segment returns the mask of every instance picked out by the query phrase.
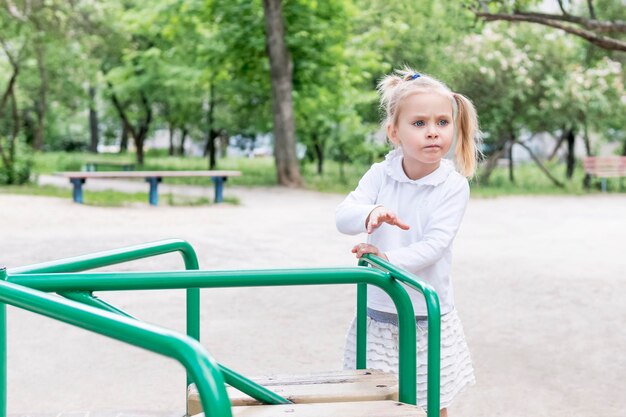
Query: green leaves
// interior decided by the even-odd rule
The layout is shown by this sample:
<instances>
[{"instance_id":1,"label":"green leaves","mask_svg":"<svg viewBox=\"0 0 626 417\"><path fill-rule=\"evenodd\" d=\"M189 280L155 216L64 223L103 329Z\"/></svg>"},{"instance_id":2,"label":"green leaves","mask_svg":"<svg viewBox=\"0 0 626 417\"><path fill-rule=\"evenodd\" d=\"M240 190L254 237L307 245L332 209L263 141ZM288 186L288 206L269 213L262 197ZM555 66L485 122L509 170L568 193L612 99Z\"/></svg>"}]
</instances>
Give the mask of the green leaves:
<instances>
[{"instance_id":1,"label":"green leaves","mask_svg":"<svg viewBox=\"0 0 626 417\"><path fill-rule=\"evenodd\" d=\"M557 36L557 31L534 25L518 25L508 22L484 24L467 8L476 1L428 0L292 0L283 2L287 41L293 62L293 86L297 139L307 146L309 161L330 158L343 162L371 159L386 149L379 130L380 114L375 86L378 80L393 69L408 65L441 79L470 97L478 107L482 128L495 139L507 131L556 131L566 123L585 123L594 132L613 139L625 124L624 59L620 54L600 51L572 36ZM88 85L96 87L101 129L112 138L120 135L120 120L111 100L114 91L134 124L140 124L149 109L154 115L151 128L171 127L188 131L191 139L203 143L210 130L249 135L270 132L272 123L269 63L267 55L262 0L154 0L148 5L137 0L76 1L47 0L33 3L29 10L21 0L0 6L1 39L21 65L15 93L25 140L32 142L39 109L44 101L44 143L53 148L64 140L87 141L88 123L84 113L89 106ZM626 9L617 0L595 0L595 13L600 21L626 20ZM535 10L540 1L483 1L491 13ZM0 53L0 93L10 80L12 66L6 53ZM587 3L564 3L570 12L588 17ZM0 123L1 134L9 134L6 110Z\"/></svg>"}]
</instances>

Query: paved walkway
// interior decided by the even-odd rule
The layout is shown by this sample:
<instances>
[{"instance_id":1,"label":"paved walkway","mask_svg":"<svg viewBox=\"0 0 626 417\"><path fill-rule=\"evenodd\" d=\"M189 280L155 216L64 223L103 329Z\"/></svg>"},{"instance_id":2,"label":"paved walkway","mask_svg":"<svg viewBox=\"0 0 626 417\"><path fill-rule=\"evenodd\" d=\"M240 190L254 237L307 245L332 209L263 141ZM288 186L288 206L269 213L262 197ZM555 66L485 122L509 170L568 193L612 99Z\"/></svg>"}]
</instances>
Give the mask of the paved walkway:
<instances>
[{"instance_id":1,"label":"paved walkway","mask_svg":"<svg viewBox=\"0 0 626 417\"><path fill-rule=\"evenodd\" d=\"M623 417L626 403L623 391L626 368L626 332L622 331L626 308L626 258L623 253L626 230L626 195L611 194L576 197L519 197L472 200L455 244L453 275L457 305L476 367L477 385L463 394L451 408L451 416L559 417L595 415ZM198 252L201 269L239 269L352 266L356 263L349 251L363 236L342 236L334 228L334 209L343 196L297 190L226 187L226 192L240 198L241 205L214 205L199 207L151 207L147 204L112 208L76 205L69 198L0 195L0 262L12 267L169 238L185 238ZM8 308L8 414L43 417L78 414L93 416L144 415L166 417L182 414L185 408L184 369L172 360L17 309ZM208 290L202 291L202 342L219 362L246 375L305 372L340 368L345 332L353 313L355 296L354 286L323 286ZM101 292L98 296L146 321L184 332L184 291L179 291ZM174 270L183 267L179 255L168 255L110 268L117 270Z\"/></svg>"}]
</instances>

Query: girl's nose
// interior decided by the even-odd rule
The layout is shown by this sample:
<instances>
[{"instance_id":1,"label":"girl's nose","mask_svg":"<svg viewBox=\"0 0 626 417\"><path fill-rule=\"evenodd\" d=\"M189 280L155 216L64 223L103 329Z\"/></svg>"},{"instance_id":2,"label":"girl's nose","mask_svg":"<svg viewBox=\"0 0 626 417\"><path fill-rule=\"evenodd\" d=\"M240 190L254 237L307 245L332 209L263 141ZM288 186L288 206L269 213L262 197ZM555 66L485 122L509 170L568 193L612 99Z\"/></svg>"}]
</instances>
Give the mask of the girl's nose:
<instances>
[{"instance_id":1,"label":"girl's nose","mask_svg":"<svg viewBox=\"0 0 626 417\"><path fill-rule=\"evenodd\" d=\"M429 125L428 127L427 134L427 138L436 138L438 135L436 127L432 125Z\"/></svg>"}]
</instances>

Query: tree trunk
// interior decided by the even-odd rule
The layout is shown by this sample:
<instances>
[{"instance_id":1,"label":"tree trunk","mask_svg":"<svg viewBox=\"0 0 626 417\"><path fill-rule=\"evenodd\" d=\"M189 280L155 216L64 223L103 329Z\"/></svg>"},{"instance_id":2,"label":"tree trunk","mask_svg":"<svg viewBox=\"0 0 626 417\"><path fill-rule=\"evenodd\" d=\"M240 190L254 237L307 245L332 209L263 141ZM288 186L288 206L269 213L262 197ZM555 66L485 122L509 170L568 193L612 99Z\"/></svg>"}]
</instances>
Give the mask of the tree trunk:
<instances>
[{"instance_id":1,"label":"tree trunk","mask_svg":"<svg viewBox=\"0 0 626 417\"><path fill-rule=\"evenodd\" d=\"M590 139L588 133L588 127L586 121L583 125L584 130L583 131L583 138L585 146L587 156L591 156L591 148ZM591 184L591 175L587 172L585 172L585 175L583 179L583 185L585 189L589 189L589 188Z\"/></svg>"},{"instance_id":2,"label":"tree trunk","mask_svg":"<svg viewBox=\"0 0 626 417\"><path fill-rule=\"evenodd\" d=\"M90 135L90 150L93 154L98 152L99 135L99 126L97 109L96 104L96 90L94 86L90 85L89 88L89 96L90 100L89 113Z\"/></svg>"},{"instance_id":3,"label":"tree trunk","mask_svg":"<svg viewBox=\"0 0 626 417\"><path fill-rule=\"evenodd\" d=\"M558 151L562 145L565 139L565 134L566 130L564 126L563 128L560 137L557 142L557 143L554 148L547 160L552 161L556 155Z\"/></svg>"},{"instance_id":4,"label":"tree trunk","mask_svg":"<svg viewBox=\"0 0 626 417\"><path fill-rule=\"evenodd\" d=\"M6 151L1 144L1 137L0 140L0 152L2 156L2 160L4 165L4 171L6 178L6 183L10 185L18 182L17 179L15 169L15 154L16 152L15 145L20 128L19 110L18 110L14 87L12 87L8 97L11 101L12 127L10 136L7 144L8 148Z\"/></svg>"},{"instance_id":5,"label":"tree trunk","mask_svg":"<svg viewBox=\"0 0 626 417\"><path fill-rule=\"evenodd\" d=\"M575 128L569 128L566 134L567 147L568 151L567 156L567 162L566 175L567 179L571 179L573 176L575 165L576 160L575 159L575 139L576 135Z\"/></svg>"},{"instance_id":6,"label":"tree trunk","mask_svg":"<svg viewBox=\"0 0 626 417\"><path fill-rule=\"evenodd\" d=\"M141 167L144 163L144 145L146 137L147 137L152 119L152 110L150 105L144 93L142 91L140 94L141 98L141 102L144 108L145 114L145 118L141 121L139 129L136 136L134 136L137 154L137 162ZM131 134L133 132L131 129Z\"/></svg>"},{"instance_id":7,"label":"tree trunk","mask_svg":"<svg viewBox=\"0 0 626 417\"><path fill-rule=\"evenodd\" d=\"M6 89L0 101L0 118L2 118L3 111L6 104L13 91L19 72L19 66L18 68L14 68L13 73L10 79Z\"/></svg>"},{"instance_id":8,"label":"tree trunk","mask_svg":"<svg viewBox=\"0 0 626 417\"><path fill-rule=\"evenodd\" d=\"M143 166L144 162L144 143L146 135L147 134L143 134L141 135L133 138L134 140L135 145L136 149L136 161L138 165Z\"/></svg>"},{"instance_id":9,"label":"tree trunk","mask_svg":"<svg viewBox=\"0 0 626 417\"><path fill-rule=\"evenodd\" d=\"M111 90L111 98L117 112L123 123L123 125L133 139L136 147L136 160L139 165L143 165L144 161L144 143L148 133L152 119L152 110L144 93L140 92L141 105L143 105L145 113L145 118L141 120L138 128L136 129L130 122L123 107L114 91L112 84L108 82L109 87Z\"/></svg>"},{"instance_id":10,"label":"tree trunk","mask_svg":"<svg viewBox=\"0 0 626 417\"><path fill-rule=\"evenodd\" d=\"M583 131L583 138L585 146L586 154L586 156L591 156L592 154L590 141L587 124L586 121L583 125L584 130Z\"/></svg>"},{"instance_id":11,"label":"tree trunk","mask_svg":"<svg viewBox=\"0 0 626 417\"><path fill-rule=\"evenodd\" d=\"M208 107L207 118L207 129L206 142L204 151L204 155L208 157L209 161L208 164L210 169L215 169L216 165L215 144L215 138L217 137L217 133L214 126L214 108L215 104L214 97L214 84L215 83L211 82L209 93Z\"/></svg>"},{"instance_id":12,"label":"tree trunk","mask_svg":"<svg viewBox=\"0 0 626 417\"><path fill-rule=\"evenodd\" d=\"M216 162L216 151L215 140L219 133L212 129L207 132L207 139L204 152L207 157L208 155L208 166L210 170L215 169L217 165Z\"/></svg>"},{"instance_id":13,"label":"tree trunk","mask_svg":"<svg viewBox=\"0 0 626 417\"><path fill-rule=\"evenodd\" d=\"M488 158L484 168L479 176L480 180L485 184L488 184L490 176L497 165L498 159L505 153L506 149L506 144L509 140L508 136L504 136L504 137L499 139L499 140L494 147L495 149L494 153Z\"/></svg>"},{"instance_id":14,"label":"tree trunk","mask_svg":"<svg viewBox=\"0 0 626 417\"><path fill-rule=\"evenodd\" d=\"M126 153L128 150L128 138L129 134L127 126L123 123L122 124L122 129L120 143L120 153Z\"/></svg>"},{"instance_id":15,"label":"tree trunk","mask_svg":"<svg viewBox=\"0 0 626 417\"><path fill-rule=\"evenodd\" d=\"M188 130L185 126L182 131L181 133L181 137L179 150L178 155L183 156L185 156L185 144L188 134Z\"/></svg>"},{"instance_id":16,"label":"tree trunk","mask_svg":"<svg viewBox=\"0 0 626 417\"><path fill-rule=\"evenodd\" d=\"M312 140L317 162L317 175L323 175L324 153L324 147L319 138L319 133L313 133Z\"/></svg>"},{"instance_id":17,"label":"tree trunk","mask_svg":"<svg viewBox=\"0 0 626 417\"><path fill-rule=\"evenodd\" d=\"M35 104L37 120L34 137L33 145L34 149L39 150L43 149L43 138L45 122L45 116L47 104L47 93L48 85L47 74L45 68L45 57L42 42L37 41L35 47L37 64L40 80L39 96Z\"/></svg>"},{"instance_id":18,"label":"tree trunk","mask_svg":"<svg viewBox=\"0 0 626 417\"><path fill-rule=\"evenodd\" d=\"M10 146L9 150L11 163L11 168L12 180L11 184L18 182L16 176L15 167L16 155L16 144L21 125L19 116L19 112L17 104L17 100L15 94L15 90L12 90L11 94L13 126L12 130Z\"/></svg>"},{"instance_id":19,"label":"tree trunk","mask_svg":"<svg viewBox=\"0 0 626 417\"><path fill-rule=\"evenodd\" d=\"M19 110L18 112L17 103L15 95L15 90L16 80L19 73L19 67L11 58L11 62L13 65L13 73L0 102L0 118L1 120L6 104L10 101L11 105L12 125L12 135L8 138L7 149L5 150L2 143L2 138L0 135L0 156L5 167L7 175L7 183L11 184L13 180L15 153L15 143L20 127Z\"/></svg>"},{"instance_id":20,"label":"tree trunk","mask_svg":"<svg viewBox=\"0 0 626 417\"><path fill-rule=\"evenodd\" d=\"M295 126L292 98L292 60L284 40L284 25L280 0L263 0L266 28L266 39L270 62L270 68L272 91L274 146L274 151L278 183L283 186L298 187L303 185L296 153Z\"/></svg>"},{"instance_id":21,"label":"tree trunk","mask_svg":"<svg viewBox=\"0 0 626 417\"><path fill-rule=\"evenodd\" d=\"M512 133L511 135L511 139L508 143L508 149L509 167L508 165L509 171L509 179L511 183L515 183L514 174L514 169L513 152L513 148L515 141L515 137Z\"/></svg>"},{"instance_id":22,"label":"tree trunk","mask_svg":"<svg viewBox=\"0 0 626 417\"><path fill-rule=\"evenodd\" d=\"M174 130L175 130L171 123L169 125L169 144L168 155L170 156L174 156L175 147L174 144Z\"/></svg>"},{"instance_id":23,"label":"tree trunk","mask_svg":"<svg viewBox=\"0 0 626 417\"><path fill-rule=\"evenodd\" d=\"M517 141L518 144L526 149L533 160L544 174L557 186L561 188L564 188L564 184L559 181L553 176L532 151L529 146L528 147L525 143Z\"/></svg>"}]
</instances>

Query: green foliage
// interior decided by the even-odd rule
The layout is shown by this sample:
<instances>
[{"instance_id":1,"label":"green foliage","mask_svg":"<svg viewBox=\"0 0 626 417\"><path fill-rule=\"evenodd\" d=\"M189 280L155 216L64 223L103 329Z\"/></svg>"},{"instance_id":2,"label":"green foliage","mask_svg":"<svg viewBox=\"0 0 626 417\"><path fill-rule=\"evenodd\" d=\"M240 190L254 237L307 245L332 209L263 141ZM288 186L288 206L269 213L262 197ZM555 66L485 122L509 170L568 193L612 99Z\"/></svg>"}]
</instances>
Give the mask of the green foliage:
<instances>
[{"instance_id":1,"label":"green foliage","mask_svg":"<svg viewBox=\"0 0 626 417\"><path fill-rule=\"evenodd\" d=\"M565 125L584 124L592 134L626 144L625 55L605 52L577 39L540 26L477 22L466 6L475 1L431 0L295 0L283 2L287 44L293 61L293 92L297 139L308 147L302 166L311 184L350 183L353 169L380 159L387 149L378 125L381 118L375 86L378 80L393 69L408 65L437 77L469 96L477 105L482 127L492 142L507 134L526 135L542 131L557 132ZM33 3L18 1L0 5L1 36L8 50L0 53L0 95L13 72L8 52L18 59L20 70L15 92L22 138L32 146L43 107L44 150L63 150L89 143L88 107L93 104L99 113L101 142L116 143L120 138L122 122L112 102L114 92L132 124L137 128L151 111L150 132L162 128L188 132L190 140L203 143L216 132L251 136L272 131L272 100L262 0L154 0L148 5L137 0L75 1L48 0ZM272 160L237 161L225 158L219 161L219 169L243 169L248 174L232 183L247 184L273 184ZM85 157L54 153L47 160L37 155L37 171L80 169ZM206 169L207 162L199 158L173 159L151 155L144 168ZM626 20L626 10L619 0L594 0L597 17L603 20ZM492 12L530 11L542 4L539 0L484 1ZM0 135L8 136L13 124L8 106L0 114ZM587 2L564 2L567 9L587 17ZM97 88L95 103L90 102L88 87Z\"/></svg>"},{"instance_id":2,"label":"green foliage","mask_svg":"<svg viewBox=\"0 0 626 417\"><path fill-rule=\"evenodd\" d=\"M22 140L17 140L13 151L13 155L11 155L8 164L3 161L0 161L0 184L7 185L21 185L29 182L33 167L33 161L32 152L29 147L24 144ZM3 137L0 137L0 141L2 141Z\"/></svg>"},{"instance_id":3,"label":"green foliage","mask_svg":"<svg viewBox=\"0 0 626 417\"><path fill-rule=\"evenodd\" d=\"M476 104L480 118L482 130L487 134L488 141L495 142L503 136L512 135L518 138L524 133L547 131L554 133L566 126L584 124L596 132L609 136L625 124L626 96L624 85L626 72L619 62L604 58L587 65L583 59L581 42L574 38L558 36L553 32L538 26L512 26L501 23L488 26L481 33L466 37L459 48L448 48L458 70L452 75L454 87L469 96Z\"/></svg>"}]
</instances>

